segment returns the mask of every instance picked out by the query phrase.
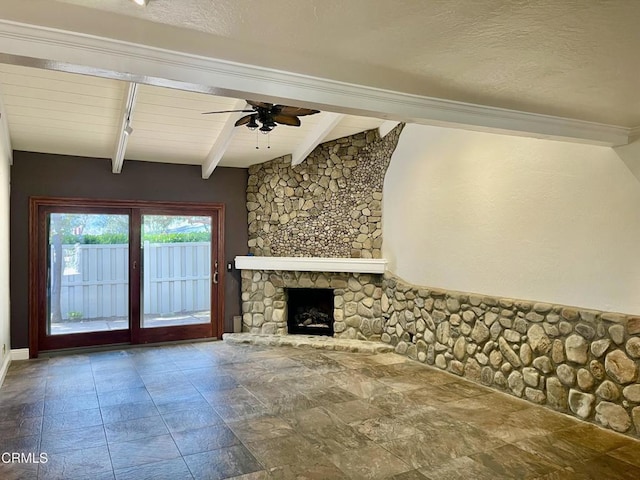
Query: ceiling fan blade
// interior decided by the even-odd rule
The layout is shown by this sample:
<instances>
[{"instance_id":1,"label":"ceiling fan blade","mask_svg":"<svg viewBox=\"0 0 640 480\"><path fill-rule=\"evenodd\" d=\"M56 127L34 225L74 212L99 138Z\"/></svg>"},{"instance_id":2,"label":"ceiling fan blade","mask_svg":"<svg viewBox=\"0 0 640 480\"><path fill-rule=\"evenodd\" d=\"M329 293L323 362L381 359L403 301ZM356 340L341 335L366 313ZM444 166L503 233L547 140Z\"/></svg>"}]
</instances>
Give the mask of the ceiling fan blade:
<instances>
[{"instance_id":1,"label":"ceiling fan blade","mask_svg":"<svg viewBox=\"0 0 640 480\"><path fill-rule=\"evenodd\" d=\"M246 100L247 103L252 106L257 108L261 108L270 109L273 105L274 104L263 102L258 102L250 100Z\"/></svg>"},{"instance_id":2,"label":"ceiling fan blade","mask_svg":"<svg viewBox=\"0 0 640 480\"><path fill-rule=\"evenodd\" d=\"M242 112L249 113L247 112L252 112L255 110L227 110L223 111L220 111L204 112L201 114L210 114L227 113L231 113Z\"/></svg>"},{"instance_id":3,"label":"ceiling fan blade","mask_svg":"<svg viewBox=\"0 0 640 480\"><path fill-rule=\"evenodd\" d=\"M240 119L235 122L234 126L240 126L248 124L251 120L253 116L254 115L247 115L240 118Z\"/></svg>"},{"instance_id":4,"label":"ceiling fan blade","mask_svg":"<svg viewBox=\"0 0 640 480\"><path fill-rule=\"evenodd\" d=\"M300 119L294 116L280 114L273 116L273 120L277 123L278 123L291 126L299 126L302 124L301 123Z\"/></svg>"},{"instance_id":5,"label":"ceiling fan blade","mask_svg":"<svg viewBox=\"0 0 640 480\"><path fill-rule=\"evenodd\" d=\"M321 111L312 109L295 107L281 105L277 105L279 108L279 113L290 116L300 116L311 115L319 113Z\"/></svg>"}]
</instances>

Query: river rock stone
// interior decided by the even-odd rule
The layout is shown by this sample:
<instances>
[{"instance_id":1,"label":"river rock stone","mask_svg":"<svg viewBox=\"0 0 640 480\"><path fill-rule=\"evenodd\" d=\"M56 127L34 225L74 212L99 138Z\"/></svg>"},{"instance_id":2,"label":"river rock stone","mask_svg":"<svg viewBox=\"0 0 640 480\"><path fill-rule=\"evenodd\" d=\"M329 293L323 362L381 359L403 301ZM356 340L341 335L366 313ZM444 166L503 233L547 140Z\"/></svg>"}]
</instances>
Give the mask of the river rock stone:
<instances>
[{"instance_id":1,"label":"river rock stone","mask_svg":"<svg viewBox=\"0 0 640 480\"><path fill-rule=\"evenodd\" d=\"M580 389L584 391L591 391L594 386L594 379L592 375L588 370L582 368L577 371L577 382Z\"/></svg>"},{"instance_id":2,"label":"river rock stone","mask_svg":"<svg viewBox=\"0 0 640 480\"><path fill-rule=\"evenodd\" d=\"M587 363L587 358L588 344L586 340L582 336L574 334L568 337L565 343L565 349L567 360L571 362L577 363L583 365Z\"/></svg>"},{"instance_id":3,"label":"river rock stone","mask_svg":"<svg viewBox=\"0 0 640 480\"><path fill-rule=\"evenodd\" d=\"M570 387L574 386L576 378L576 374L574 369L568 365L564 364L560 364L556 369L556 373L560 381L565 385Z\"/></svg>"},{"instance_id":4,"label":"river rock stone","mask_svg":"<svg viewBox=\"0 0 640 480\"><path fill-rule=\"evenodd\" d=\"M522 334L526 334L528 329L528 323L525 319L521 318L516 318L514 322L513 328L518 332Z\"/></svg>"},{"instance_id":5,"label":"river rock stone","mask_svg":"<svg viewBox=\"0 0 640 480\"><path fill-rule=\"evenodd\" d=\"M489 329L481 321L476 321L475 325L471 333L471 337L476 343L480 344L484 342L489 339L490 335Z\"/></svg>"},{"instance_id":6,"label":"river rock stone","mask_svg":"<svg viewBox=\"0 0 640 480\"><path fill-rule=\"evenodd\" d=\"M640 317L631 317L627 319L627 331L629 335L635 335L639 333L640 333Z\"/></svg>"},{"instance_id":7,"label":"river rock stone","mask_svg":"<svg viewBox=\"0 0 640 480\"><path fill-rule=\"evenodd\" d=\"M433 344L429 344L427 350L426 361L429 365L433 365L435 361L435 355L436 357L435 348ZM446 360L445 363L446 365Z\"/></svg>"},{"instance_id":8,"label":"river rock stone","mask_svg":"<svg viewBox=\"0 0 640 480\"><path fill-rule=\"evenodd\" d=\"M617 383L624 384L630 383L636 380L638 376L638 368L635 362L627 357L627 356L622 350L616 350L609 353L605 358L605 369L608 375L616 381Z\"/></svg>"},{"instance_id":9,"label":"river rock stone","mask_svg":"<svg viewBox=\"0 0 640 480\"><path fill-rule=\"evenodd\" d=\"M495 341L500 335L501 331L502 331L502 327L499 322L496 322L491 326L490 331L490 335L491 339Z\"/></svg>"},{"instance_id":10,"label":"river rock stone","mask_svg":"<svg viewBox=\"0 0 640 480\"><path fill-rule=\"evenodd\" d=\"M608 427L619 432L626 432L631 427L631 420L627 412L622 406L608 402L600 402L596 408L596 421L600 422L603 426Z\"/></svg>"},{"instance_id":11,"label":"river rock stone","mask_svg":"<svg viewBox=\"0 0 640 480\"><path fill-rule=\"evenodd\" d=\"M573 330L573 328L572 324L566 321L561 321L559 324L559 331L562 335L566 335L570 334Z\"/></svg>"},{"instance_id":12,"label":"river rock stone","mask_svg":"<svg viewBox=\"0 0 640 480\"><path fill-rule=\"evenodd\" d=\"M640 358L640 338L636 337L631 337L626 343L626 350L628 355L633 358Z\"/></svg>"},{"instance_id":13,"label":"river rock stone","mask_svg":"<svg viewBox=\"0 0 640 480\"><path fill-rule=\"evenodd\" d=\"M459 301L455 298L450 297L446 299L446 306L450 313L455 313L459 311L460 309L460 305Z\"/></svg>"},{"instance_id":14,"label":"river rock stone","mask_svg":"<svg viewBox=\"0 0 640 480\"><path fill-rule=\"evenodd\" d=\"M636 432L640 432L640 407L634 407L632 410L632 417Z\"/></svg>"},{"instance_id":15,"label":"river rock stone","mask_svg":"<svg viewBox=\"0 0 640 480\"><path fill-rule=\"evenodd\" d=\"M579 314L577 310L569 308L563 308L561 312L561 316L565 319L570 321L574 321L578 319L579 318Z\"/></svg>"},{"instance_id":16,"label":"river rock stone","mask_svg":"<svg viewBox=\"0 0 640 480\"><path fill-rule=\"evenodd\" d=\"M489 386L493 383L494 375L493 369L488 366L482 367L480 380L482 384Z\"/></svg>"},{"instance_id":17,"label":"river rock stone","mask_svg":"<svg viewBox=\"0 0 640 480\"><path fill-rule=\"evenodd\" d=\"M489 357L489 362L495 369L499 368L503 361L503 357L502 353L498 350L494 350L490 352Z\"/></svg>"},{"instance_id":18,"label":"river rock stone","mask_svg":"<svg viewBox=\"0 0 640 480\"><path fill-rule=\"evenodd\" d=\"M510 389L517 397L522 397L525 387L524 380L522 374L518 371L513 371L509 376L507 381Z\"/></svg>"},{"instance_id":19,"label":"river rock stone","mask_svg":"<svg viewBox=\"0 0 640 480\"><path fill-rule=\"evenodd\" d=\"M499 337L498 342L499 348L504 357L512 365L517 368L521 366L521 363L518 355L516 354L503 337Z\"/></svg>"},{"instance_id":20,"label":"river rock stone","mask_svg":"<svg viewBox=\"0 0 640 480\"><path fill-rule=\"evenodd\" d=\"M557 378L553 377L549 377L546 381L547 399L548 403L555 409L564 411L567 409L568 401L568 397L567 390Z\"/></svg>"},{"instance_id":21,"label":"river rock stone","mask_svg":"<svg viewBox=\"0 0 640 480\"><path fill-rule=\"evenodd\" d=\"M540 375L536 369L531 367L526 367L522 369L522 373L525 384L526 384L532 387L537 387L539 382Z\"/></svg>"},{"instance_id":22,"label":"river rock stone","mask_svg":"<svg viewBox=\"0 0 640 480\"><path fill-rule=\"evenodd\" d=\"M607 339L603 339L595 341L591 344L591 352L594 357L599 358L605 353L611 344L611 340Z\"/></svg>"},{"instance_id":23,"label":"river rock stone","mask_svg":"<svg viewBox=\"0 0 640 480\"><path fill-rule=\"evenodd\" d=\"M466 343L464 337L459 337L456 341L453 348L453 354L456 359L462 361L465 355L465 351Z\"/></svg>"},{"instance_id":24,"label":"river rock stone","mask_svg":"<svg viewBox=\"0 0 640 480\"><path fill-rule=\"evenodd\" d=\"M520 348L519 355L521 361L524 366L527 366L531 364L533 357L533 353L531 348L528 343L523 343Z\"/></svg>"},{"instance_id":25,"label":"river rock stone","mask_svg":"<svg viewBox=\"0 0 640 480\"><path fill-rule=\"evenodd\" d=\"M503 372L499 370L494 373L494 384L504 389L507 387L507 381L505 376Z\"/></svg>"},{"instance_id":26,"label":"river rock stone","mask_svg":"<svg viewBox=\"0 0 640 480\"><path fill-rule=\"evenodd\" d=\"M592 374L597 380L601 380L604 378L605 374L605 370L604 366L600 362L596 360L592 360L589 365L590 370Z\"/></svg>"},{"instance_id":27,"label":"river rock stone","mask_svg":"<svg viewBox=\"0 0 640 480\"><path fill-rule=\"evenodd\" d=\"M488 356L481 352L478 352L475 356L475 358L478 362L479 364L484 366L487 365L488 361Z\"/></svg>"},{"instance_id":28,"label":"river rock stone","mask_svg":"<svg viewBox=\"0 0 640 480\"><path fill-rule=\"evenodd\" d=\"M620 395L620 391L616 384L615 384L609 380L605 380L599 386L596 391L597 396L604 400L610 401L614 401L618 399Z\"/></svg>"},{"instance_id":29,"label":"river rock stone","mask_svg":"<svg viewBox=\"0 0 640 480\"><path fill-rule=\"evenodd\" d=\"M621 325L612 325L608 330L610 336L614 343L618 345L622 344L624 340L624 335L625 331L623 326Z\"/></svg>"},{"instance_id":30,"label":"river rock stone","mask_svg":"<svg viewBox=\"0 0 640 480\"><path fill-rule=\"evenodd\" d=\"M500 325L506 329L511 329L513 325L513 321L511 317L504 316L504 312L503 311L503 316L500 317L499 320Z\"/></svg>"},{"instance_id":31,"label":"river rock stone","mask_svg":"<svg viewBox=\"0 0 640 480\"><path fill-rule=\"evenodd\" d=\"M479 363L474 359L472 358L468 360L464 366L464 376L470 380L476 382L480 382L481 376L481 367Z\"/></svg>"},{"instance_id":32,"label":"river rock stone","mask_svg":"<svg viewBox=\"0 0 640 480\"><path fill-rule=\"evenodd\" d=\"M628 400L635 403L640 403L640 385L637 384L626 386L623 390L623 396Z\"/></svg>"},{"instance_id":33,"label":"river rock stone","mask_svg":"<svg viewBox=\"0 0 640 480\"><path fill-rule=\"evenodd\" d=\"M443 369L445 369L447 365L446 360L443 354L437 354L435 360L435 364L438 368Z\"/></svg>"},{"instance_id":34,"label":"river rock stone","mask_svg":"<svg viewBox=\"0 0 640 480\"><path fill-rule=\"evenodd\" d=\"M447 322L443 322L438 324L436 331L436 339L442 344L447 344L450 338L450 324Z\"/></svg>"},{"instance_id":35,"label":"river rock stone","mask_svg":"<svg viewBox=\"0 0 640 480\"><path fill-rule=\"evenodd\" d=\"M525 397L530 401L534 403L540 404L544 404L546 400L546 394L541 390L536 389L529 387L525 387Z\"/></svg>"},{"instance_id":36,"label":"river rock stone","mask_svg":"<svg viewBox=\"0 0 640 480\"><path fill-rule=\"evenodd\" d=\"M400 354L404 354L406 353L408 349L408 345L406 342L402 341L401 341L396 345L395 349L396 353Z\"/></svg>"},{"instance_id":37,"label":"river rock stone","mask_svg":"<svg viewBox=\"0 0 640 480\"><path fill-rule=\"evenodd\" d=\"M534 353L541 354L546 354L551 348L551 342L544 330L540 325L534 324L529 329L527 334L528 336L528 342L532 349Z\"/></svg>"},{"instance_id":38,"label":"river rock stone","mask_svg":"<svg viewBox=\"0 0 640 480\"><path fill-rule=\"evenodd\" d=\"M509 342L514 343L519 343L521 338L520 334L514 330L506 329L503 334L504 338Z\"/></svg>"},{"instance_id":39,"label":"river rock stone","mask_svg":"<svg viewBox=\"0 0 640 480\"><path fill-rule=\"evenodd\" d=\"M532 311L525 315L526 320L537 323L541 322L544 320L544 316Z\"/></svg>"},{"instance_id":40,"label":"river rock stone","mask_svg":"<svg viewBox=\"0 0 640 480\"><path fill-rule=\"evenodd\" d=\"M562 341L556 338L553 342L551 352L551 358L555 364L559 364L565 361L564 349L564 345Z\"/></svg>"},{"instance_id":41,"label":"river rock stone","mask_svg":"<svg viewBox=\"0 0 640 480\"><path fill-rule=\"evenodd\" d=\"M581 335L587 339L590 340L594 338L595 334L596 333L594 328L589 325L583 323L579 323L579 324L575 326L575 330Z\"/></svg>"},{"instance_id":42,"label":"river rock stone","mask_svg":"<svg viewBox=\"0 0 640 480\"><path fill-rule=\"evenodd\" d=\"M585 419L589 418L593 411L593 405L595 401L595 396L591 394L581 392L570 388L568 400L570 410L579 417Z\"/></svg>"},{"instance_id":43,"label":"river rock stone","mask_svg":"<svg viewBox=\"0 0 640 480\"><path fill-rule=\"evenodd\" d=\"M461 362L456 360L452 360L450 363L449 367L449 371L457 375L462 376L464 371L464 364Z\"/></svg>"},{"instance_id":44,"label":"river rock stone","mask_svg":"<svg viewBox=\"0 0 640 480\"><path fill-rule=\"evenodd\" d=\"M533 362L533 366L537 369L546 374L547 374L553 371L553 367L549 358L545 356L534 358Z\"/></svg>"},{"instance_id":45,"label":"river rock stone","mask_svg":"<svg viewBox=\"0 0 640 480\"><path fill-rule=\"evenodd\" d=\"M533 309L535 312L543 314L551 311L553 307L551 304L543 303L536 303L533 305Z\"/></svg>"}]
</instances>

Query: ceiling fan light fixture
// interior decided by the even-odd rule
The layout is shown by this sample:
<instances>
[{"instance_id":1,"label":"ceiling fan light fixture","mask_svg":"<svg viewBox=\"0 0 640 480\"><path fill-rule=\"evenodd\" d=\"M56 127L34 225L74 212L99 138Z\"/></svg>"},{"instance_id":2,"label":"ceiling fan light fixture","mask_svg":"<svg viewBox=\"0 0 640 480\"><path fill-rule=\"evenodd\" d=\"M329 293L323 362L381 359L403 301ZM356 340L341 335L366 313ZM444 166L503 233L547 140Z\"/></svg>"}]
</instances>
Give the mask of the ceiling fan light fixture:
<instances>
[{"instance_id":1,"label":"ceiling fan light fixture","mask_svg":"<svg viewBox=\"0 0 640 480\"><path fill-rule=\"evenodd\" d=\"M246 126L251 131L255 131L259 126L257 122L256 121L256 115L252 116L249 122Z\"/></svg>"},{"instance_id":2,"label":"ceiling fan light fixture","mask_svg":"<svg viewBox=\"0 0 640 480\"><path fill-rule=\"evenodd\" d=\"M140 6L146 6L148 4L148 0L131 0L135 3Z\"/></svg>"},{"instance_id":3,"label":"ceiling fan light fixture","mask_svg":"<svg viewBox=\"0 0 640 480\"><path fill-rule=\"evenodd\" d=\"M266 124L263 124L262 127L260 127L259 131L264 134L266 135L267 134L274 128Z\"/></svg>"}]
</instances>

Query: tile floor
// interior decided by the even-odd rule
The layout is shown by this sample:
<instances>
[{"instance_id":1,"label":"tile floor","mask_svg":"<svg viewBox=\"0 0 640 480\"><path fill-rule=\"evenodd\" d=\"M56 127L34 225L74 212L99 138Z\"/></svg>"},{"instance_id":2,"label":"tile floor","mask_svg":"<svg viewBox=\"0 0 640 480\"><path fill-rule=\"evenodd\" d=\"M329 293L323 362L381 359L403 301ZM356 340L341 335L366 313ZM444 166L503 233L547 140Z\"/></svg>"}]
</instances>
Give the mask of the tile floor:
<instances>
[{"instance_id":1,"label":"tile floor","mask_svg":"<svg viewBox=\"0 0 640 480\"><path fill-rule=\"evenodd\" d=\"M352 479L440 480L467 479L640 479L640 442L524 402L393 354L371 355L278 347L264 347L207 342L79 355L13 363L0 393L0 452L47 453L48 463L0 463L0 478L97 480L152 479Z\"/></svg>"}]
</instances>

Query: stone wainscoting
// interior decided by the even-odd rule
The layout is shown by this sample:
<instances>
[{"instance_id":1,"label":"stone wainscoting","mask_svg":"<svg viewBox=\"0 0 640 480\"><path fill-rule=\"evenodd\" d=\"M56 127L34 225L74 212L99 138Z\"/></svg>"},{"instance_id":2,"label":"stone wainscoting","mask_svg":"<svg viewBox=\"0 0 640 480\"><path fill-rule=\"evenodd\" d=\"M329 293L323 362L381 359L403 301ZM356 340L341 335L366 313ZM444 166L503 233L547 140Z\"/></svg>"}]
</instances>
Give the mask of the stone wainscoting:
<instances>
[{"instance_id":1,"label":"stone wainscoting","mask_svg":"<svg viewBox=\"0 0 640 480\"><path fill-rule=\"evenodd\" d=\"M264 271L242 270L242 297L243 331L253 333L278 334L287 334L287 288L326 288L333 289L334 297L334 336L338 338L380 341L383 328L383 322L381 306L383 276L374 274L302 272L286 271Z\"/></svg>"},{"instance_id":2,"label":"stone wainscoting","mask_svg":"<svg viewBox=\"0 0 640 480\"><path fill-rule=\"evenodd\" d=\"M382 245L381 208L384 178L404 124L401 124L381 139L376 129L320 144L300 165L291 166L291 155L249 167L247 193L249 252L257 256L304 256L358 258L380 258Z\"/></svg>"},{"instance_id":3,"label":"stone wainscoting","mask_svg":"<svg viewBox=\"0 0 640 480\"><path fill-rule=\"evenodd\" d=\"M383 319L382 341L395 346L395 352L522 398L636 437L640 436L640 385L638 381L638 360L640 356L640 317L573 308L564 306L448 291L414 286L385 273L381 303Z\"/></svg>"}]
</instances>

